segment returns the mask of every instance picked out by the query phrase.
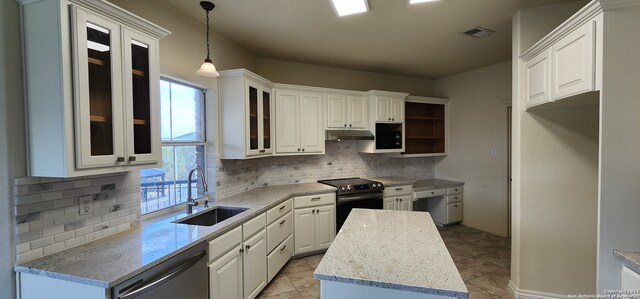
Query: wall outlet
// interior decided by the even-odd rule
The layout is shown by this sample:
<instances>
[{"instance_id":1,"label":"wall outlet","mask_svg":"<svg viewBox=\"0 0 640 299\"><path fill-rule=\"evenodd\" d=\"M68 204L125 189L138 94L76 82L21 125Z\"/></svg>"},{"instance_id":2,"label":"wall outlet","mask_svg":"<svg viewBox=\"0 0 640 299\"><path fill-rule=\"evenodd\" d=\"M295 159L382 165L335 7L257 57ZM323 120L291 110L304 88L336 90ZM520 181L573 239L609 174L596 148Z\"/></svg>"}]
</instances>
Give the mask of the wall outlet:
<instances>
[{"instance_id":1,"label":"wall outlet","mask_svg":"<svg viewBox=\"0 0 640 299\"><path fill-rule=\"evenodd\" d=\"M83 197L79 197L78 204L79 210L79 214L80 216L89 214L93 212L93 196L81 196Z\"/></svg>"}]
</instances>

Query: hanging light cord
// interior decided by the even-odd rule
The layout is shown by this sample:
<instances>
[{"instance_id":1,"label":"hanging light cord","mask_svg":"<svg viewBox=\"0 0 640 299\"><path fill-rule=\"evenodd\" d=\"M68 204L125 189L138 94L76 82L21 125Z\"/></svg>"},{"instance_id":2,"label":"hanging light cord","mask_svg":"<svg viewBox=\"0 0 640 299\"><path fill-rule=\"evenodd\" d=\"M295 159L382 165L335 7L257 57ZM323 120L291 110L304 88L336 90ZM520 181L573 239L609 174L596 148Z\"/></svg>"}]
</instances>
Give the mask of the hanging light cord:
<instances>
[{"instance_id":1,"label":"hanging light cord","mask_svg":"<svg viewBox=\"0 0 640 299\"><path fill-rule=\"evenodd\" d=\"M210 60L210 49L209 26L209 12L207 9L206 14L206 26L207 44L207 56L206 60Z\"/></svg>"}]
</instances>

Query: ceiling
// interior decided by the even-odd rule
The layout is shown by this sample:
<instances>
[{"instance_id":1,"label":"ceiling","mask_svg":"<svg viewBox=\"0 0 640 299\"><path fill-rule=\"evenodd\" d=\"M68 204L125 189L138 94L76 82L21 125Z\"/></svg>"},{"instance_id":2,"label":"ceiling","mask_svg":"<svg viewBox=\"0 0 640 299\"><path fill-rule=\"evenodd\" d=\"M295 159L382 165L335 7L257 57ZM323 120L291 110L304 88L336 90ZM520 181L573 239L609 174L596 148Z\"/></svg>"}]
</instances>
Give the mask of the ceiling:
<instances>
[{"instance_id":1,"label":"ceiling","mask_svg":"<svg viewBox=\"0 0 640 299\"><path fill-rule=\"evenodd\" d=\"M511 60L511 17L519 9L573 1L569 0L449 0L411 5L405 0L368 0L370 11L366 13L340 17L336 15L329 0L212 0L217 7L211 14L212 29L218 31L257 56L290 61L398 75L435 79L505 61ZM165 0L191 16L204 22L204 12L199 5L199 0ZM495 34L479 39L460 34L476 26L496 30Z\"/></svg>"}]
</instances>

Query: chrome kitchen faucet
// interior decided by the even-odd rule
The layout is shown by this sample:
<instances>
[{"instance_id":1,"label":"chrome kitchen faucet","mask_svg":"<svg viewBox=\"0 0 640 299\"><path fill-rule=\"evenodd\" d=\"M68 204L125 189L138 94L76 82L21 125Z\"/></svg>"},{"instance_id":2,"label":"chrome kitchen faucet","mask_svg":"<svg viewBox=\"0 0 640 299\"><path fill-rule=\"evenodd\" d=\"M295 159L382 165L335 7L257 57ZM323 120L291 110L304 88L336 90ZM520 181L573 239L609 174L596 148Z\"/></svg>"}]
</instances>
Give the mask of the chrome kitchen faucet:
<instances>
[{"instance_id":1,"label":"chrome kitchen faucet","mask_svg":"<svg viewBox=\"0 0 640 299\"><path fill-rule=\"evenodd\" d=\"M191 170L188 175L188 179L187 202L187 214L192 214L193 212L193 207L197 206L198 202L192 198L192 188L191 190L192 182L192 177L193 173L197 171L199 176L201 177L202 184L204 191L204 192L208 192L208 185L206 181L205 175L201 169L196 167ZM208 207L208 200L205 200L205 207Z\"/></svg>"}]
</instances>

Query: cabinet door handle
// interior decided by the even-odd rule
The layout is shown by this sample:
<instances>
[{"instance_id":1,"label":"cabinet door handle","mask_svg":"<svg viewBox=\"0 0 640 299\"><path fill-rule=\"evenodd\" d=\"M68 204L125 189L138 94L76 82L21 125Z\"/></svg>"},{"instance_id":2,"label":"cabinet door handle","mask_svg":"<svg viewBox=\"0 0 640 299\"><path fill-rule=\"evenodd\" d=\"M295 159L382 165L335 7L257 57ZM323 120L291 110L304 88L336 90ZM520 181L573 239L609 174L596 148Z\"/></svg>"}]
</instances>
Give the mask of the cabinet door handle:
<instances>
[{"instance_id":1,"label":"cabinet door handle","mask_svg":"<svg viewBox=\"0 0 640 299\"><path fill-rule=\"evenodd\" d=\"M285 250L285 249L287 246L288 245L284 245L280 250L281 251Z\"/></svg>"},{"instance_id":2,"label":"cabinet door handle","mask_svg":"<svg viewBox=\"0 0 640 299\"><path fill-rule=\"evenodd\" d=\"M436 194L434 193L436 192L431 192L432 195Z\"/></svg>"},{"instance_id":3,"label":"cabinet door handle","mask_svg":"<svg viewBox=\"0 0 640 299\"><path fill-rule=\"evenodd\" d=\"M129 156L128 160L131 162L135 162L136 161L136 157L134 156Z\"/></svg>"},{"instance_id":4,"label":"cabinet door handle","mask_svg":"<svg viewBox=\"0 0 640 299\"><path fill-rule=\"evenodd\" d=\"M321 199L321 197L315 197L310 199L312 200L310 201L317 201Z\"/></svg>"},{"instance_id":5,"label":"cabinet door handle","mask_svg":"<svg viewBox=\"0 0 640 299\"><path fill-rule=\"evenodd\" d=\"M246 245L246 249L249 250L251 246L250 245Z\"/></svg>"},{"instance_id":6,"label":"cabinet door handle","mask_svg":"<svg viewBox=\"0 0 640 299\"><path fill-rule=\"evenodd\" d=\"M459 206L457 204L453 206L457 208Z\"/></svg>"},{"instance_id":7,"label":"cabinet door handle","mask_svg":"<svg viewBox=\"0 0 640 299\"><path fill-rule=\"evenodd\" d=\"M125 161L125 157L117 157L116 161L119 162L124 162Z\"/></svg>"},{"instance_id":8,"label":"cabinet door handle","mask_svg":"<svg viewBox=\"0 0 640 299\"><path fill-rule=\"evenodd\" d=\"M402 191L404 189L402 188L397 188L394 190L398 191Z\"/></svg>"},{"instance_id":9,"label":"cabinet door handle","mask_svg":"<svg viewBox=\"0 0 640 299\"><path fill-rule=\"evenodd\" d=\"M279 210L283 210L286 206L287 205L283 205L283 206L279 208Z\"/></svg>"},{"instance_id":10,"label":"cabinet door handle","mask_svg":"<svg viewBox=\"0 0 640 299\"><path fill-rule=\"evenodd\" d=\"M242 248L240 248L239 252L242 254L244 251L244 249Z\"/></svg>"},{"instance_id":11,"label":"cabinet door handle","mask_svg":"<svg viewBox=\"0 0 640 299\"><path fill-rule=\"evenodd\" d=\"M286 222L286 218L284 221L283 219L280 223L280 225L282 225Z\"/></svg>"}]
</instances>

